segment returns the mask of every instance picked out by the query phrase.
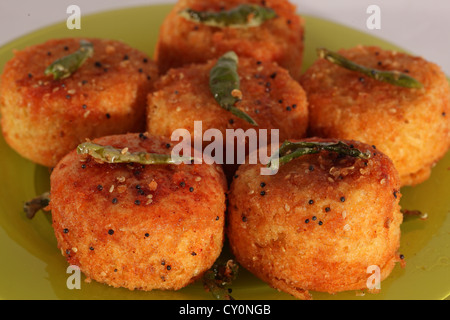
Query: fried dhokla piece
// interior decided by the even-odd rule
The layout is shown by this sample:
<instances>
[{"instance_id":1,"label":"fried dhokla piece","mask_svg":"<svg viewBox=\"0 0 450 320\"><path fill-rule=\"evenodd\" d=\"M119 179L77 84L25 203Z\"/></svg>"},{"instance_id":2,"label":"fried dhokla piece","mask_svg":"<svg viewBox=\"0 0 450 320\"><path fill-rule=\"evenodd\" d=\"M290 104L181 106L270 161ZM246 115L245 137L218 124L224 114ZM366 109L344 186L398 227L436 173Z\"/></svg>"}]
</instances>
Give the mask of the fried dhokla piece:
<instances>
[{"instance_id":1,"label":"fried dhokla piece","mask_svg":"<svg viewBox=\"0 0 450 320\"><path fill-rule=\"evenodd\" d=\"M155 53L155 60L157 61L160 73L165 73L171 68L180 67L187 64L203 62L220 56L229 51L234 51L240 56L249 56L261 61L275 61L281 66L287 69L295 79L299 78L301 70L304 44L303 38L304 30L304 20L296 14L296 7L285 0L268 0L263 2L259 0L232 0L228 1L218 0L181 0L174 7L162 25ZM249 13L242 9L242 5L261 5L263 10L268 8L274 11L272 17L266 13L250 12L247 18L250 22L262 16L268 18L260 26L254 26L234 27L227 24L227 20L236 20L240 10ZM210 16L216 14L223 14L214 21ZM212 20L216 23L211 25L204 22ZM196 16L200 21L193 20ZM233 13L226 13L229 9Z\"/></svg>"},{"instance_id":2,"label":"fried dhokla piece","mask_svg":"<svg viewBox=\"0 0 450 320\"><path fill-rule=\"evenodd\" d=\"M222 169L217 165L163 164L142 165L135 163L99 163L91 157L85 158L73 151L61 160L51 174L51 206L53 225L59 248L70 264L78 266L87 278L116 287L145 290L160 289L180 289L198 278L211 267L220 253L223 245L226 184ZM127 134L101 138L93 141L104 146L111 146L122 150L121 154L144 152L170 155L171 151L167 141L144 134Z\"/></svg>"},{"instance_id":3,"label":"fried dhokla piece","mask_svg":"<svg viewBox=\"0 0 450 320\"><path fill-rule=\"evenodd\" d=\"M380 269L380 282L389 275L399 257L400 226L403 218L399 207L400 189L398 173L388 157L369 146L355 141L344 141L350 149L370 153L370 158L365 159L323 150L315 154L307 154L292 160L281 166L276 174L271 176L260 175L261 165L244 164L240 166L229 193L229 216L227 233L232 251L241 265L272 286L301 299L310 298L308 290L335 293L348 290L365 289L369 275L367 271L371 265ZM307 139L306 142L333 143L337 140Z\"/></svg>"},{"instance_id":4,"label":"fried dhokla piece","mask_svg":"<svg viewBox=\"0 0 450 320\"><path fill-rule=\"evenodd\" d=\"M66 154L87 138L94 138L114 134L143 131L145 127L145 120L146 97L151 90L153 82L158 76L156 64L143 53L123 43L114 40L92 39L81 39L91 44L94 52L82 64L67 77L57 79L51 74L45 74L45 70L56 61L65 57L71 57L76 60L81 49L80 40L71 38L52 40L15 52L15 56L6 64L1 78L0 97L0 106L2 130L7 143L21 155L41 165L52 167ZM65 61L70 65L71 61Z\"/></svg>"},{"instance_id":5,"label":"fried dhokla piece","mask_svg":"<svg viewBox=\"0 0 450 320\"><path fill-rule=\"evenodd\" d=\"M382 50L377 47L360 46L339 52L346 58L362 66L383 71L397 71L411 76L422 84L423 88L407 88L376 80L358 72L348 70L323 59L318 59L301 78L301 83L307 93L310 113L310 135L315 136L344 139L355 139L375 146L391 158L399 173L402 185L414 185L422 182L429 177L433 166L448 150L450 143L450 91L446 77L438 66L419 57L415 57L404 53Z\"/></svg>"},{"instance_id":6,"label":"fried dhokla piece","mask_svg":"<svg viewBox=\"0 0 450 320\"><path fill-rule=\"evenodd\" d=\"M147 131L153 135L170 137L175 130L183 128L189 131L192 137L191 141L195 140L194 121L202 121L202 133L209 129L218 129L224 137L224 146L235 141L226 141L227 129L241 129L245 131L253 128L257 133L262 129L278 129L280 139L294 138L299 139L305 137L308 123L306 94L300 85L291 77L287 71L273 62L261 62L251 58L245 58L239 57L237 72L240 79L239 100L236 105L238 109L244 112L256 122L256 126L242 118L237 116L220 106L210 88L210 72L218 63L216 58L204 64L195 64L180 68L171 70L155 83L155 90L149 95L147 121ZM211 142L205 141L203 149Z\"/></svg>"}]
</instances>

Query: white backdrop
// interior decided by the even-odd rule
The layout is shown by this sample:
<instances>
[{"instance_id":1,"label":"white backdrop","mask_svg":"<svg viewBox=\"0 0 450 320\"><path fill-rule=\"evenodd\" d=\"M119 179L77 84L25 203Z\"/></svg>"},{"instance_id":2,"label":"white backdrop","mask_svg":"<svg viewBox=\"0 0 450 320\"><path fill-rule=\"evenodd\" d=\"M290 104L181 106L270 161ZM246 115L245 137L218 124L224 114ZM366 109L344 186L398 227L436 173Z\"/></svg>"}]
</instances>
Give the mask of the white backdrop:
<instances>
[{"instance_id":1,"label":"white backdrop","mask_svg":"<svg viewBox=\"0 0 450 320\"><path fill-rule=\"evenodd\" d=\"M450 76L450 0L309 0L290 0L298 6L298 12L331 20L385 39L415 54L423 57L440 65L446 73ZM68 16L66 10L69 5L75 4L81 8L82 15L110 9L160 3L174 3L175 0L38 0L18 0L12 1L0 0L0 46L22 35L53 23L66 20ZM369 15L365 12L370 5L378 5L381 10L381 30L369 30L366 26L366 21Z\"/></svg>"}]
</instances>

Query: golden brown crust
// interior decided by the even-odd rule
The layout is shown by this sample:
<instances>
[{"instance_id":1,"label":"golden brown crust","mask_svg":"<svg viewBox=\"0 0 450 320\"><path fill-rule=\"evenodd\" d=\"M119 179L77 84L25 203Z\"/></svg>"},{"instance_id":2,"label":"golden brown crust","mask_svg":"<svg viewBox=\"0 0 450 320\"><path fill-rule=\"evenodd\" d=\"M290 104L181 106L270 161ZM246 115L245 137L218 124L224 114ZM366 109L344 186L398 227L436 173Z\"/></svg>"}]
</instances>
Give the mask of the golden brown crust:
<instances>
[{"instance_id":1,"label":"golden brown crust","mask_svg":"<svg viewBox=\"0 0 450 320\"><path fill-rule=\"evenodd\" d=\"M222 9L231 9L243 3L250 3L261 4L261 0L251 0L247 1L237 0L226 1L218 0L180 0L166 18L161 28L155 56L161 73L165 73L171 68L180 67L186 64L203 62L220 56L229 51L234 51L240 56L249 56L262 61L275 61L288 70L295 79L299 78L302 67L304 23L302 18L297 15L295 6L284 0L270 0L264 1L265 5L275 10L278 17L269 21L258 27L245 29L223 28L212 27L194 23L179 16L178 12L187 8L202 11L218 11Z\"/></svg>"},{"instance_id":2,"label":"golden brown crust","mask_svg":"<svg viewBox=\"0 0 450 320\"><path fill-rule=\"evenodd\" d=\"M55 168L51 176L51 205L53 225L59 248L70 264L77 265L88 278L117 287L145 290L160 289L180 289L201 276L203 272L208 270L222 251L226 184L222 170L214 165L152 165L144 166L133 164L99 164L94 161L81 162L75 151L65 157ZM119 148L128 147L130 152L143 151L167 154L171 149L166 146L167 140L135 134L103 137L94 142Z\"/></svg>"},{"instance_id":3,"label":"golden brown crust","mask_svg":"<svg viewBox=\"0 0 450 320\"><path fill-rule=\"evenodd\" d=\"M193 133L194 121L202 121L204 130L211 128L219 129L224 135L226 129L234 129L241 128L245 130L250 128L261 129L270 129L274 128L280 130L280 139L297 138L303 138L306 132L308 119L306 94L300 85L290 77L287 71L271 62L259 63L253 59L240 58L238 70L241 80L240 88L243 95L242 100L236 106L244 111L258 123L256 127L226 111L216 101L209 88L209 74L211 69L218 60L212 60L205 64L196 64L181 68L171 70L155 83L155 89L148 97L148 108L147 128L149 133L170 137L173 131L179 128L184 128Z\"/></svg>"},{"instance_id":4,"label":"golden brown crust","mask_svg":"<svg viewBox=\"0 0 450 320\"><path fill-rule=\"evenodd\" d=\"M241 80L240 89L242 93L242 101L235 105L244 111L258 123L256 127L226 111L216 101L209 87L209 73L217 60L212 60L204 64L195 64L180 68L171 70L156 82L154 92L150 94L148 99L147 128L148 132L154 135L170 137L175 130L182 128L188 130L194 137L194 121L202 121L202 130L215 129L219 130L225 139L225 144L231 142L226 140L226 129L241 129L245 130L254 129L258 132L262 129L279 129L280 141L292 138L299 139L305 136L308 123L308 114L306 95L301 86L291 78L288 72L273 62L259 62L250 58L239 58L238 72ZM228 176L234 173L236 166L225 167ZM211 142L205 141L202 148L204 148Z\"/></svg>"},{"instance_id":5,"label":"golden brown crust","mask_svg":"<svg viewBox=\"0 0 450 320\"><path fill-rule=\"evenodd\" d=\"M343 55L360 64L376 69L405 71L424 85L424 89L411 89L399 87L371 79L356 72L349 71L322 59L317 60L301 78L301 83L307 93L310 111L310 134L316 136L345 139L355 139L377 147L392 159L399 172L402 185L413 185L428 179L432 167L448 150L450 143L450 93L447 79L438 66L423 59L402 53L382 50L376 47L367 47L359 46L354 48L340 51Z\"/></svg>"},{"instance_id":6,"label":"golden brown crust","mask_svg":"<svg viewBox=\"0 0 450 320\"><path fill-rule=\"evenodd\" d=\"M1 78L0 97L0 111L2 115L2 128L6 141L23 156L45 166L54 166L67 153L86 138L93 138L113 134L144 131L145 126L145 113L146 97L158 75L155 63L143 53L115 40L87 39L94 44L94 55L69 77L62 80L53 80L52 76L44 76L44 69L57 59L76 51L79 47L79 38L52 40L15 52L15 56L6 64Z\"/></svg>"},{"instance_id":7,"label":"golden brown crust","mask_svg":"<svg viewBox=\"0 0 450 320\"><path fill-rule=\"evenodd\" d=\"M388 276L397 260L400 237L400 225L402 221L399 204L400 195L398 174L389 158L371 147L354 141L346 141L363 151L370 150L373 155L368 161L347 157L338 157L332 153L323 152L317 155L309 155L298 158L281 167L275 176L260 176L260 165L245 164L240 167L232 184L229 196L228 236L232 250L240 264L274 287L302 299L307 298L309 290L334 293L347 290L365 289L368 277L367 268L373 264L381 268L381 280ZM309 139L309 141L326 141L322 139Z\"/></svg>"}]
</instances>

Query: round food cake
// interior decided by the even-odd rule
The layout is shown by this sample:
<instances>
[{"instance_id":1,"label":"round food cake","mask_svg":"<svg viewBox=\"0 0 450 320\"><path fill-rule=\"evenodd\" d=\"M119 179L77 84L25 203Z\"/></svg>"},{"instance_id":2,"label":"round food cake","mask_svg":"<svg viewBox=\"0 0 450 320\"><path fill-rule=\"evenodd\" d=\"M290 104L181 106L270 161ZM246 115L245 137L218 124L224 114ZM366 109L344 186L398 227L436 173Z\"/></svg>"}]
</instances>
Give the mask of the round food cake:
<instances>
[{"instance_id":1,"label":"round food cake","mask_svg":"<svg viewBox=\"0 0 450 320\"><path fill-rule=\"evenodd\" d=\"M94 138L108 135L143 131L145 127L145 120L146 97L153 87L153 81L158 77L157 66L145 54L123 43L114 40L69 38L52 40L17 51L12 59L6 63L1 79L0 92L0 106L2 131L7 143L22 156L36 163L50 167L55 166L61 158L87 138ZM56 61L65 57L74 55L81 48L80 43L81 39L93 44L93 54L76 70L66 78L55 79L51 74L45 75L45 70Z\"/></svg>"},{"instance_id":2,"label":"round food cake","mask_svg":"<svg viewBox=\"0 0 450 320\"><path fill-rule=\"evenodd\" d=\"M271 176L260 175L261 165L242 164L237 172L229 193L228 229L227 233L232 251L240 264L273 287L301 299L311 299L309 291L316 291L334 293L350 290L367 289L370 267L379 268L380 282L389 275L399 259L400 227L403 218L399 204L400 195L398 174L390 159L370 146L354 141L343 141L351 148L356 148L365 153L370 152L370 158L363 159L323 150L315 154L308 154L294 159L281 166L276 174ZM338 140L308 139L305 142L334 143Z\"/></svg>"},{"instance_id":3,"label":"round food cake","mask_svg":"<svg viewBox=\"0 0 450 320\"><path fill-rule=\"evenodd\" d=\"M304 42L304 20L296 14L296 7L287 0L269 0L265 1L255 0L231 0L227 1L219 0L180 0L165 19L161 27L155 55L156 60L161 74L165 73L171 68L180 67L187 64L204 62L220 56L229 51L234 51L240 56L249 56L261 61L275 61L281 66L289 70L293 78L298 80L301 72ZM237 28L228 26L213 26L200 22L189 20L180 14L183 10L191 9L197 12L216 13L234 9L244 4L255 4L274 10L276 14L275 18L267 20L258 26Z\"/></svg>"},{"instance_id":4,"label":"round food cake","mask_svg":"<svg viewBox=\"0 0 450 320\"><path fill-rule=\"evenodd\" d=\"M210 72L217 62L217 58L202 64L194 64L176 69L172 69L155 83L155 90L148 96L147 130L151 135L170 137L178 129L186 129L191 135L193 144L195 137L195 121L201 121L201 132L197 132L203 137L203 133L209 129L216 129L221 133L224 139L224 146L236 147L243 142L244 133L252 129L259 135L262 129L268 130L263 136L268 138L269 144L271 139L271 129L278 129L280 141L290 138L299 139L305 136L308 124L308 113L306 95L302 88L289 74L285 69L272 62L263 62L250 58L239 57L239 61L237 70L240 80L240 89L241 99L235 106L243 111L256 121L256 126L224 109L219 105L210 89ZM229 177L238 167L226 161L226 149L224 155L223 163L227 162L226 172ZM227 138L227 132L233 131L238 136L236 140ZM203 148L212 143L203 139ZM235 153L234 164L240 162ZM242 130L240 135L238 129Z\"/></svg>"},{"instance_id":5,"label":"round food cake","mask_svg":"<svg viewBox=\"0 0 450 320\"><path fill-rule=\"evenodd\" d=\"M134 163L102 163L73 151L61 160L51 174L51 208L54 230L59 248L70 264L78 266L87 278L116 287L144 290L177 290L196 280L211 267L221 252L224 235L224 221L226 184L222 169L217 165L157 164L145 165ZM116 147L126 153L145 152L170 155L171 150L167 140L159 139L146 134L127 134L100 138L93 141L99 145Z\"/></svg>"},{"instance_id":6,"label":"round food cake","mask_svg":"<svg viewBox=\"0 0 450 320\"><path fill-rule=\"evenodd\" d=\"M327 138L354 139L375 146L391 158L399 173L402 185L415 185L424 181L428 178L435 163L444 156L450 146L450 94L449 85L445 75L438 66L421 58L398 52L383 50L377 47L358 46L354 48L339 51L343 56L360 65L373 69L385 71L398 71L411 76L423 84L423 88L406 88L375 80L358 72L345 69L323 59L318 59L301 78L301 84L307 93L309 105L309 115L310 135Z\"/></svg>"}]
</instances>

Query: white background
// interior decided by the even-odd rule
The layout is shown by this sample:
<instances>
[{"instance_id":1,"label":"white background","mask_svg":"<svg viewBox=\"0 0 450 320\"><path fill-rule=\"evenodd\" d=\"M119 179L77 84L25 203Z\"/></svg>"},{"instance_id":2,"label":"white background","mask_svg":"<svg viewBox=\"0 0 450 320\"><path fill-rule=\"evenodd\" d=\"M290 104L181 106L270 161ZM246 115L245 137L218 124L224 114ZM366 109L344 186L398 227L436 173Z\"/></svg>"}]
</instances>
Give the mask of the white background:
<instances>
[{"instance_id":1,"label":"white background","mask_svg":"<svg viewBox=\"0 0 450 320\"><path fill-rule=\"evenodd\" d=\"M331 20L354 28L389 41L404 49L440 65L448 76L450 73L450 0L290 0L297 5L297 12ZM74 4L80 6L82 15L116 8L163 3L174 3L175 0L38 0L18 0L12 1L0 0L0 46L20 36L45 26L58 22L66 20L68 16L66 10L68 6ZM366 21L369 16L366 12L369 5L378 5L381 9L381 30L369 30L366 26Z\"/></svg>"}]
</instances>

